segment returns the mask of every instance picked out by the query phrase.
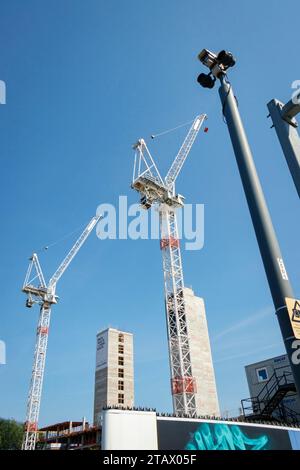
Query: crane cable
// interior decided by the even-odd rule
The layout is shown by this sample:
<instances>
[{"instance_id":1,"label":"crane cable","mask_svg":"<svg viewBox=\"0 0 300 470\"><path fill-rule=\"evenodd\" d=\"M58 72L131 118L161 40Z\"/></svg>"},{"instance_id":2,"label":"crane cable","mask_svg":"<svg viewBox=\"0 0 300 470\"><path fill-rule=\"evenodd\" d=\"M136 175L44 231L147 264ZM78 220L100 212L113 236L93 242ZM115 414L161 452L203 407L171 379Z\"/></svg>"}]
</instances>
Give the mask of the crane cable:
<instances>
[{"instance_id":1,"label":"crane cable","mask_svg":"<svg viewBox=\"0 0 300 470\"><path fill-rule=\"evenodd\" d=\"M38 253L45 251L60 243L68 238L77 232L79 232L80 229L84 229L82 228L87 224L82 224L75 229L65 235L54 242L51 243L40 248L37 252Z\"/></svg>"},{"instance_id":2,"label":"crane cable","mask_svg":"<svg viewBox=\"0 0 300 470\"><path fill-rule=\"evenodd\" d=\"M151 139L153 139L157 137L161 136L176 130L183 127L187 126L187 125L192 123L195 119L194 117L193 119L189 121L179 125L175 127L159 133L151 135Z\"/></svg>"}]
</instances>

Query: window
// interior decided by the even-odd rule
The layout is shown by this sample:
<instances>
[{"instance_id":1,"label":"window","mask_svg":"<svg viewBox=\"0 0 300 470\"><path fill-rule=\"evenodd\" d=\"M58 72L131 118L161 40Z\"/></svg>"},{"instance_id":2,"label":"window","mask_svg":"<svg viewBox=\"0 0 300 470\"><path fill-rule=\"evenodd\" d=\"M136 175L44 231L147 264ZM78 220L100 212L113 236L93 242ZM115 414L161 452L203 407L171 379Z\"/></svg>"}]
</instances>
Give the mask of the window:
<instances>
[{"instance_id":1,"label":"window","mask_svg":"<svg viewBox=\"0 0 300 470\"><path fill-rule=\"evenodd\" d=\"M118 390L120 391L124 391L124 381L120 380L118 382Z\"/></svg>"},{"instance_id":2,"label":"window","mask_svg":"<svg viewBox=\"0 0 300 470\"><path fill-rule=\"evenodd\" d=\"M261 382L267 381L269 377L268 376L267 368L266 367L262 367L264 368L256 369L256 370L258 381Z\"/></svg>"},{"instance_id":3,"label":"window","mask_svg":"<svg viewBox=\"0 0 300 470\"><path fill-rule=\"evenodd\" d=\"M118 347L118 353L120 354L124 354L124 345L123 344L119 344Z\"/></svg>"},{"instance_id":4,"label":"window","mask_svg":"<svg viewBox=\"0 0 300 470\"><path fill-rule=\"evenodd\" d=\"M118 377L120 378L124 378L124 370L122 369L118 369Z\"/></svg>"},{"instance_id":5,"label":"window","mask_svg":"<svg viewBox=\"0 0 300 470\"><path fill-rule=\"evenodd\" d=\"M120 366L124 366L124 357L119 356L118 359L118 365Z\"/></svg>"},{"instance_id":6,"label":"window","mask_svg":"<svg viewBox=\"0 0 300 470\"><path fill-rule=\"evenodd\" d=\"M119 395L118 393L118 403L120 404L124 404L124 394L120 393Z\"/></svg>"},{"instance_id":7,"label":"window","mask_svg":"<svg viewBox=\"0 0 300 470\"><path fill-rule=\"evenodd\" d=\"M118 336L119 343L124 343L124 335L120 333Z\"/></svg>"}]
</instances>

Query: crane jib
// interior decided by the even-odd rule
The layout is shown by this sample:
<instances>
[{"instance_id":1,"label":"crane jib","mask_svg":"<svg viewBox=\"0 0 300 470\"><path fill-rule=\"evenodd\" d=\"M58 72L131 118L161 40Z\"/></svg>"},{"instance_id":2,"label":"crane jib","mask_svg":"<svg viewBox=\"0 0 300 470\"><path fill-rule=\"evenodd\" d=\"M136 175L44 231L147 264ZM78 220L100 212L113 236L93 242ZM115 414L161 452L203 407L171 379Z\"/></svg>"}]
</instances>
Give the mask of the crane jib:
<instances>
[{"instance_id":1,"label":"crane jib","mask_svg":"<svg viewBox=\"0 0 300 470\"><path fill-rule=\"evenodd\" d=\"M194 130L198 130L199 127L201 122L199 118L198 118L195 123L193 127Z\"/></svg>"}]
</instances>

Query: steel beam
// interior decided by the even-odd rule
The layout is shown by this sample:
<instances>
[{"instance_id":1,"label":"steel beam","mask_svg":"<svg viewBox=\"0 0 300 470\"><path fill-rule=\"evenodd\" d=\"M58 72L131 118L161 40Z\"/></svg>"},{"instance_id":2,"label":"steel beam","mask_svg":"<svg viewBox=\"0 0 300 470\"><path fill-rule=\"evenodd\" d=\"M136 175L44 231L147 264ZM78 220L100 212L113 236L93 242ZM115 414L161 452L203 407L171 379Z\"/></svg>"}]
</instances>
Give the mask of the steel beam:
<instances>
[{"instance_id":1,"label":"steel beam","mask_svg":"<svg viewBox=\"0 0 300 470\"><path fill-rule=\"evenodd\" d=\"M300 111L300 104L294 103L292 99L285 105L276 99L272 99L267 105L274 126L291 174L299 196L300 198L300 138L297 129L298 124L295 117Z\"/></svg>"}]
</instances>

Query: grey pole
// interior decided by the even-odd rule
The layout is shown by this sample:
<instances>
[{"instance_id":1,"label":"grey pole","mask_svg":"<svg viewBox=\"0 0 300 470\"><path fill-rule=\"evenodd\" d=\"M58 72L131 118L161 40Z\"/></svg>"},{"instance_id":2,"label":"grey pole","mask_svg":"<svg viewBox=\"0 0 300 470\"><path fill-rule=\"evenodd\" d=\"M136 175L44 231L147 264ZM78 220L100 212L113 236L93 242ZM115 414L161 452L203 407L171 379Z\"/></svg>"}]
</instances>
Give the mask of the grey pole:
<instances>
[{"instance_id":1,"label":"grey pole","mask_svg":"<svg viewBox=\"0 0 300 470\"><path fill-rule=\"evenodd\" d=\"M298 125L295 117L300 111L300 105L290 100L287 104L283 105L280 101L273 99L268 104L268 109L280 143L288 165L292 177L300 198L300 138L297 129Z\"/></svg>"},{"instance_id":2,"label":"grey pole","mask_svg":"<svg viewBox=\"0 0 300 470\"><path fill-rule=\"evenodd\" d=\"M299 354L300 340L296 340L292 327L285 299L294 297L285 267L270 215L256 170L253 158L240 115L235 97L231 86L224 73L220 77L221 85L219 91L223 109L243 186L265 270L274 304L285 347L289 358L297 390L300 395L300 352Z\"/></svg>"}]
</instances>

